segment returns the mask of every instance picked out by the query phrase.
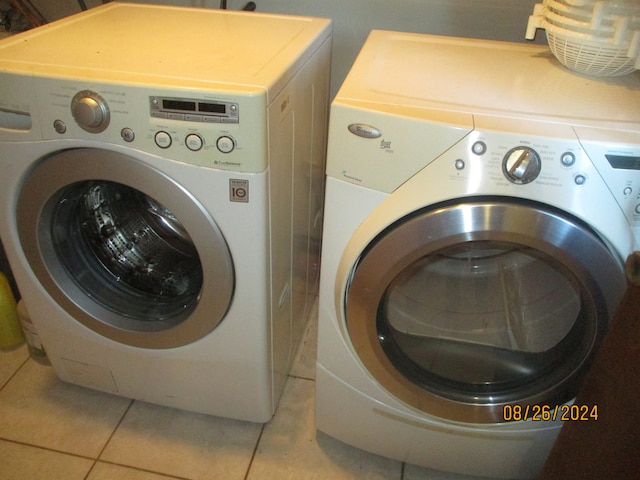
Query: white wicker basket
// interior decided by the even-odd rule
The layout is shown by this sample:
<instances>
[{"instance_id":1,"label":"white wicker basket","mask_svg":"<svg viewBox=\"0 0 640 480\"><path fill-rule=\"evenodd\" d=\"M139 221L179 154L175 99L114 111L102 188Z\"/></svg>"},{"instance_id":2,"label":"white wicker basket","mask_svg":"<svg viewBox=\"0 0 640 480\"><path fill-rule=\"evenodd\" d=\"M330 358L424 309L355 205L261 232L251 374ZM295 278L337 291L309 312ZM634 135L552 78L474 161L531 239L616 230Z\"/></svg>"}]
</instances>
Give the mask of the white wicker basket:
<instances>
[{"instance_id":1,"label":"white wicker basket","mask_svg":"<svg viewBox=\"0 0 640 480\"><path fill-rule=\"evenodd\" d=\"M640 68L640 0L544 0L542 4L537 4L528 24L526 38L533 39L538 28L545 29L551 51L563 65L573 70L584 74L598 76L616 76L628 74Z\"/></svg>"}]
</instances>

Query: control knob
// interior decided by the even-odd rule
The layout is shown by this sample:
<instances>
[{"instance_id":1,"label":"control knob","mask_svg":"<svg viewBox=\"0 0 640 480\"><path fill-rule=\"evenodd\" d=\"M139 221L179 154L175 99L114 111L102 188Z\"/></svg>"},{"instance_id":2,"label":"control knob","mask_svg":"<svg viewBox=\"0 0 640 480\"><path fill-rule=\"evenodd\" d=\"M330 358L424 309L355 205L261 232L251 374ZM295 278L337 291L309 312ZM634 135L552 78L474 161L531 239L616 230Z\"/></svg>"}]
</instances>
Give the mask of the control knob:
<instances>
[{"instance_id":1,"label":"control knob","mask_svg":"<svg viewBox=\"0 0 640 480\"><path fill-rule=\"evenodd\" d=\"M511 149L505 156L503 162L503 172L507 179L516 184L526 184L531 182L537 178L541 171L541 159L536 151L528 147L521 146Z\"/></svg>"},{"instance_id":2,"label":"control knob","mask_svg":"<svg viewBox=\"0 0 640 480\"><path fill-rule=\"evenodd\" d=\"M107 103L101 96L94 92L86 90L78 93L73 97L71 104L71 111L74 119L81 128L92 133L99 133L103 131L108 127L110 119L110 112Z\"/></svg>"}]
</instances>

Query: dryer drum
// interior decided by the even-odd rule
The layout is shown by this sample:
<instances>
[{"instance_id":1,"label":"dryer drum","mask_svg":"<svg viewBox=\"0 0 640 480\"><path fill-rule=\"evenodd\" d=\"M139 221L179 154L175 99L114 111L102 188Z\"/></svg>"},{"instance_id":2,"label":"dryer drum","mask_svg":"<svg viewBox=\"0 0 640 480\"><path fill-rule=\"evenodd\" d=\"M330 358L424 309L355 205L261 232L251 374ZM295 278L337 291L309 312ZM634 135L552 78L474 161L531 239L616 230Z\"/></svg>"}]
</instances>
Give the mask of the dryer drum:
<instances>
[{"instance_id":1,"label":"dryer drum","mask_svg":"<svg viewBox=\"0 0 640 480\"><path fill-rule=\"evenodd\" d=\"M588 329L595 329L581 301L580 288L570 272L560 264L532 249L510 243L477 241L469 243L461 253L459 246L437 252L418 261L395 278L387 289L378 318L378 331L383 347L395 362L409 361L416 366L402 368L415 373L414 379L428 388L437 386L453 397L464 399L465 395L495 394L522 387L523 378L529 383L551 373L563 361L567 361L567 352L582 352L584 339L589 337Z\"/></svg>"}]
</instances>

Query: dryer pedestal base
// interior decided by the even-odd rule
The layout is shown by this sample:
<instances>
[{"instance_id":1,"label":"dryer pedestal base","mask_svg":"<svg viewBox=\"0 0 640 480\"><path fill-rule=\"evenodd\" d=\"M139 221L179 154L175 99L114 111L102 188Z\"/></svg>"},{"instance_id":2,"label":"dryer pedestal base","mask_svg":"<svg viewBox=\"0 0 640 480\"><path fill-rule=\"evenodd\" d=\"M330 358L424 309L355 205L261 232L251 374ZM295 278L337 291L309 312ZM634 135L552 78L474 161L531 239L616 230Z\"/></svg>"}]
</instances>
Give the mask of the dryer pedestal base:
<instances>
[{"instance_id":1,"label":"dryer pedestal base","mask_svg":"<svg viewBox=\"0 0 640 480\"><path fill-rule=\"evenodd\" d=\"M355 390L318 364L316 378L316 426L318 430L346 443L376 454L424 467L460 474L507 479L532 479L536 477L545 461L560 429L560 425L534 431L527 429L516 429L510 424L484 426L456 424L432 421L391 409Z\"/></svg>"}]
</instances>

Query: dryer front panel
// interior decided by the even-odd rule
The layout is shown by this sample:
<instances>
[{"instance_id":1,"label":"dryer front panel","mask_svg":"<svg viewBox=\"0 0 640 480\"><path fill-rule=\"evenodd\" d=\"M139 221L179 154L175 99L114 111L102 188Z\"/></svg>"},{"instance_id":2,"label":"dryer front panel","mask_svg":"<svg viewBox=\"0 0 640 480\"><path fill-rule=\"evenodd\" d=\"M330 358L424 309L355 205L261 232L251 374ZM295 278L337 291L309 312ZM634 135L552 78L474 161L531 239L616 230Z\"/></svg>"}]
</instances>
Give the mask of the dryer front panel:
<instances>
[{"instance_id":1,"label":"dryer front panel","mask_svg":"<svg viewBox=\"0 0 640 480\"><path fill-rule=\"evenodd\" d=\"M429 207L407 216L389 227L369 244L352 270L344 305L348 332L352 345L366 369L393 395L420 410L443 418L474 423L494 423L546 414L546 406L560 405L573 399L626 285L620 260L588 226L565 213L541 204L502 197L458 200Z\"/></svg>"},{"instance_id":2,"label":"dryer front panel","mask_svg":"<svg viewBox=\"0 0 640 480\"><path fill-rule=\"evenodd\" d=\"M17 216L19 235L28 261L41 283L54 300L75 319L99 334L122 343L148 348L169 348L191 343L212 331L223 318L231 302L234 280L231 256L222 233L203 206L176 182L148 165L125 155L97 149L75 149L61 152L42 160L26 179L20 193Z\"/></svg>"}]
</instances>

